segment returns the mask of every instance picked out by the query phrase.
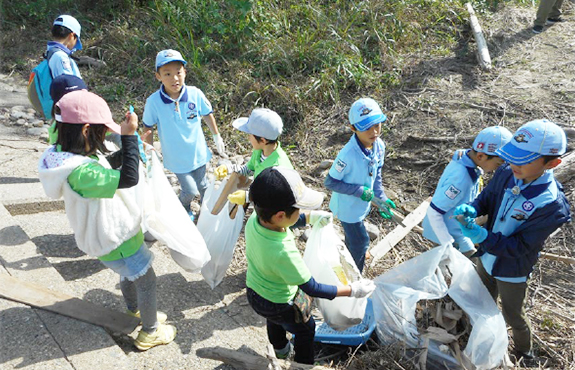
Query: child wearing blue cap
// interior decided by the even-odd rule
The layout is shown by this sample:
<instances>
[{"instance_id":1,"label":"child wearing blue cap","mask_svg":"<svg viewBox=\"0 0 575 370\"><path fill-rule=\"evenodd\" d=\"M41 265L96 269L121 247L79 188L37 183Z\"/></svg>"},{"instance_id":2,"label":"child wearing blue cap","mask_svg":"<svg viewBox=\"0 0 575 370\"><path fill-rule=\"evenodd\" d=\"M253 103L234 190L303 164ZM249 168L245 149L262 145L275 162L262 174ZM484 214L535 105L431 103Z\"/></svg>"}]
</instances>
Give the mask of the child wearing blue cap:
<instances>
[{"instance_id":1,"label":"child wearing blue cap","mask_svg":"<svg viewBox=\"0 0 575 370\"><path fill-rule=\"evenodd\" d=\"M324 182L325 186L333 192L330 202L330 209L341 222L345 236L345 243L356 263L359 270L363 270L366 253L368 249L370 240L363 221L370 211L370 202L374 203L380 210L381 216L388 219L393 215L391 209L395 209L396 205L385 194L382 182L381 171L384 163L385 149L385 144L379 137L381 133L382 124L387 118L375 101L370 98L362 98L353 103L349 112L349 120L351 129L354 133L349 141L338 154Z\"/></svg>"},{"instance_id":2,"label":"child wearing blue cap","mask_svg":"<svg viewBox=\"0 0 575 370\"><path fill-rule=\"evenodd\" d=\"M71 54L78 50L82 50L82 44L80 40L81 27L78 21L73 17L69 15L61 15L55 19L51 31L53 40L47 43L46 57L53 79L63 74L73 75L78 77L82 77L76 63L71 57Z\"/></svg>"},{"instance_id":3,"label":"child wearing blue cap","mask_svg":"<svg viewBox=\"0 0 575 370\"><path fill-rule=\"evenodd\" d=\"M176 174L181 186L180 200L186 210L190 213L190 203L199 192L202 201L208 185L206 174L206 165L211 158L211 153L207 145L201 125L201 117L205 121L213 135L217 152L222 156L226 156L224 143L219 133L213 113L212 106L201 90L194 86L185 86L186 72L185 68L186 62L178 51L172 50L163 50L157 54L155 66L156 70L155 78L162 83L160 88L147 99L144 110L143 117L144 126L151 131L157 125L165 167ZM152 146L154 132L149 132L145 141Z\"/></svg>"},{"instance_id":4,"label":"child wearing blue cap","mask_svg":"<svg viewBox=\"0 0 575 370\"><path fill-rule=\"evenodd\" d=\"M512 135L509 130L501 126L492 126L483 130L476 136L471 149L463 150L456 150L450 162L444 170L438 183L423 223L423 236L428 239L440 245L451 243L462 253L469 257L476 251L470 239L464 236L459 228L459 224L453 216L454 209L459 205L473 201L481 191L482 185L481 175L485 172L489 173L497 169L504 161L494 153L511 139Z\"/></svg>"},{"instance_id":5,"label":"child wearing blue cap","mask_svg":"<svg viewBox=\"0 0 575 370\"><path fill-rule=\"evenodd\" d=\"M521 127L515 132L511 141L495 152L508 163L498 170L483 192L471 203L458 206L453 215L462 215L461 232L479 247L476 254L479 258L477 270L483 282L495 300L500 296L502 312L507 324L512 327L514 346L513 353L517 361L522 360L526 365L538 363L532 351L532 337L530 323L525 311L528 287L527 282L547 237L563 224L570 221L570 207L561 185L554 177L552 169L561 163L560 156L566 152L566 136L563 130L553 122L544 119L529 122ZM471 221L478 215L489 215L488 221L483 228Z\"/></svg>"}]
</instances>

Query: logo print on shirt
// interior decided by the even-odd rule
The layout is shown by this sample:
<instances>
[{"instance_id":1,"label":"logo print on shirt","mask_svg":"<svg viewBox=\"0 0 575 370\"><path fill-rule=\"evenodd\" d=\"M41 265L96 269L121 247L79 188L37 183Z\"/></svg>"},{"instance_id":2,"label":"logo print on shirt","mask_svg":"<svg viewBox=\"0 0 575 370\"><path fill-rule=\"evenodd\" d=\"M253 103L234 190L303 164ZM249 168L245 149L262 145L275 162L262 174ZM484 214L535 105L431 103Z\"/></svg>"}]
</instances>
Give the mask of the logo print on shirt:
<instances>
[{"instance_id":1,"label":"logo print on shirt","mask_svg":"<svg viewBox=\"0 0 575 370\"><path fill-rule=\"evenodd\" d=\"M193 111L192 111L187 118L190 120L192 120L196 118L197 116L197 114Z\"/></svg>"},{"instance_id":2,"label":"logo print on shirt","mask_svg":"<svg viewBox=\"0 0 575 370\"><path fill-rule=\"evenodd\" d=\"M62 66L64 70L68 70L71 69L71 64L69 59L63 59L62 62Z\"/></svg>"},{"instance_id":3,"label":"logo print on shirt","mask_svg":"<svg viewBox=\"0 0 575 370\"><path fill-rule=\"evenodd\" d=\"M513 215L510 217L518 221L523 221L527 219L527 216L522 213L518 213Z\"/></svg>"},{"instance_id":4,"label":"logo print on shirt","mask_svg":"<svg viewBox=\"0 0 575 370\"><path fill-rule=\"evenodd\" d=\"M526 201L522 204L522 208L526 211L530 211L534 209L534 204L530 201Z\"/></svg>"},{"instance_id":5,"label":"logo print on shirt","mask_svg":"<svg viewBox=\"0 0 575 370\"><path fill-rule=\"evenodd\" d=\"M336 171L341 173L346 168L347 164L340 159L338 159L336 163L335 169Z\"/></svg>"},{"instance_id":6,"label":"logo print on shirt","mask_svg":"<svg viewBox=\"0 0 575 370\"><path fill-rule=\"evenodd\" d=\"M461 192L461 190L460 190L453 185L450 185L448 189L445 191L445 195L450 199L452 200L456 198Z\"/></svg>"},{"instance_id":7,"label":"logo print on shirt","mask_svg":"<svg viewBox=\"0 0 575 370\"><path fill-rule=\"evenodd\" d=\"M194 110L196 106L195 107L195 103L191 102L188 104L188 109L190 110Z\"/></svg>"}]
</instances>

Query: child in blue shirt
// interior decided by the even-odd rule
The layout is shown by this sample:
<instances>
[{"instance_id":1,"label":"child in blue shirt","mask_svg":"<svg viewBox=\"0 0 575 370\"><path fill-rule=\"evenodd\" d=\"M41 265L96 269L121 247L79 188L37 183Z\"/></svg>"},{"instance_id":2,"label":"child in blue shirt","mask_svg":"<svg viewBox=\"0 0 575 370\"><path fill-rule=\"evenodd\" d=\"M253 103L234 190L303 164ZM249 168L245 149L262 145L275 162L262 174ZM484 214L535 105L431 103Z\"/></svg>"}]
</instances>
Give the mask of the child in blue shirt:
<instances>
[{"instance_id":1,"label":"child in blue shirt","mask_svg":"<svg viewBox=\"0 0 575 370\"><path fill-rule=\"evenodd\" d=\"M509 143L497 150L496 154L509 163L498 170L487 186L471 205L464 204L457 207L453 215L463 215L461 227L462 233L479 247L476 255L480 257L477 267L478 274L494 299L500 298L503 315L508 325L512 327L515 359L523 361L527 364L536 362L532 349L532 337L530 323L525 311L528 287L527 282L530 275L548 236L563 224L570 221L570 207L560 184L553 176L553 169L561 163L560 156L566 152L566 136L563 130L552 122L544 119L529 122L518 129ZM488 221L483 228L471 221L478 215L489 215Z\"/></svg>"},{"instance_id":2,"label":"child in blue shirt","mask_svg":"<svg viewBox=\"0 0 575 370\"><path fill-rule=\"evenodd\" d=\"M211 153L208 147L202 130L200 117L204 119L213 135L217 150L220 155L225 156L225 145L219 133L212 111L212 106L201 90L193 86L185 86L185 80L186 72L184 67L186 62L178 51L172 50L163 50L158 53L156 59L156 79L162 83L161 87L147 99L144 110L143 119L144 126L151 130L157 125L159 138L161 143L164 165L167 169L176 174L181 186L180 200L186 210L190 213L190 203L199 192L202 201L208 185L206 175L206 165L211 158ZM145 141L152 146L153 132L149 132Z\"/></svg>"},{"instance_id":3,"label":"child in blue shirt","mask_svg":"<svg viewBox=\"0 0 575 370\"><path fill-rule=\"evenodd\" d=\"M368 249L370 240L363 221L370 211L370 202L376 204L380 210L380 214L385 218L391 218L392 212L396 207L393 201L386 197L382 183L381 172L384 163L385 149L385 143L379 138L382 124L387 118L375 101L369 98L362 98L353 103L349 112L349 118L351 129L354 133L349 142L339 152L324 182L326 188L333 191L330 203L330 209L341 222L345 235L345 243L356 263L359 270L363 270L366 253Z\"/></svg>"},{"instance_id":4,"label":"child in blue shirt","mask_svg":"<svg viewBox=\"0 0 575 370\"><path fill-rule=\"evenodd\" d=\"M463 236L456 219L452 217L454 209L459 205L471 202L475 199L481 190L482 185L481 176L483 172L491 172L497 169L503 162L494 152L510 140L512 135L508 129L500 126L492 126L483 130L476 136L471 149L456 151L443 173L439 181L426 216L423 222L423 236L428 239L440 245L451 243L462 253L468 256L472 255L475 251L473 244L468 238Z\"/></svg>"},{"instance_id":5,"label":"child in blue shirt","mask_svg":"<svg viewBox=\"0 0 575 370\"><path fill-rule=\"evenodd\" d=\"M73 17L69 15L61 15L54 20L51 32L52 33L53 41L48 42L46 55L48 60L50 70L53 78L55 78L63 74L73 75L82 78L76 63L71 57L72 53L78 50L82 50L82 44L80 40L81 27L78 21Z\"/></svg>"}]
</instances>

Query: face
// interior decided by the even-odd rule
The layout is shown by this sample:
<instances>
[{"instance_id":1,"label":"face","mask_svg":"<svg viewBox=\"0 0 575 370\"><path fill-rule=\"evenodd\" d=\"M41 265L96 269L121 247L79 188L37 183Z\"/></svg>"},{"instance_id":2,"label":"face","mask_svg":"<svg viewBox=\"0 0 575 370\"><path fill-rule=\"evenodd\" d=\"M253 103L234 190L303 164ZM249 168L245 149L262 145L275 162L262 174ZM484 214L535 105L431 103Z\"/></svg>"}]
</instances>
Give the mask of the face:
<instances>
[{"instance_id":1,"label":"face","mask_svg":"<svg viewBox=\"0 0 575 370\"><path fill-rule=\"evenodd\" d=\"M485 171L483 172L489 173L494 171L504 163L504 160L497 156L494 156L490 158L485 154L483 153L479 153L478 152L477 157L479 163L477 164Z\"/></svg>"},{"instance_id":2,"label":"face","mask_svg":"<svg viewBox=\"0 0 575 370\"><path fill-rule=\"evenodd\" d=\"M68 35L62 44L66 46L68 49L72 50L76 44L78 36L73 32L69 34Z\"/></svg>"},{"instance_id":3,"label":"face","mask_svg":"<svg viewBox=\"0 0 575 370\"><path fill-rule=\"evenodd\" d=\"M296 209L296 211L294 211L290 217L287 216L285 212L279 212L275 215L273 216L272 220L274 221L274 225L285 230L286 229L293 225L298 221L300 213L300 209Z\"/></svg>"},{"instance_id":4,"label":"face","mask_svg":"<svg viewBox=\"0 0 575 370\"><path fill-rule=\"evenodd\" d=\"M249 140L254 150L263 150L265 146L265 141L258 142L257 140L253 134L249 134Z\"/></svg>"},{"instance_id":5,"label":"face","mask_svg":"<svg viewBox=\"0 0 575 370\"><path fill-rule=\"evenodd\" d=\"M171 62L167 64L159 68L159 69L156 73L156 77L163 85L166 92L171 98L176 99L179 97L181 89L184 86L186 74L185 68L181 62Z\"/></svg>"},{"instance_id":6,"label":"face","mask_svg":"<svg viewBox=\"0 0 575 370\"><path fill-rule=\"evenodd\" d=\"M543 157L541 157L527 164L523 165L518 165L510 164L510 168L512 169L514 177L517 179L522 180L526 183L531 182L535 180L541 176L547 170L555 167L561 162L560 159L555 159L550 161L546 163Z\"/></svg>"},{"instance_id":7,"label":"face","mask_svg":"<svg viewBox=\"0 0 575 370\"><path fill-rule=\"evenodd\" d=\"M378 139L381 134L381 129L382 125L380 123L370 127L367 131L358 131L352 124L352 129L358 137L361 143L367 148L371 148L376 140Z\"/></svg>"}]
</instances>

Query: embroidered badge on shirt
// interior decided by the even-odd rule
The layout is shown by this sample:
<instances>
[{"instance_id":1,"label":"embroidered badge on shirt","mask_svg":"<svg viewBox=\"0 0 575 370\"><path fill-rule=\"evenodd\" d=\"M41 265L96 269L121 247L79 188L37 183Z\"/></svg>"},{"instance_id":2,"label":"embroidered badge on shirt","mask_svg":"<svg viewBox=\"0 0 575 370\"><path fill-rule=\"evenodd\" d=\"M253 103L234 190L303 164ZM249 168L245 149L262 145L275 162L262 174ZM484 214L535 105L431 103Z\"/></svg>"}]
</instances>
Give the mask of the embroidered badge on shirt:
<instances>
[{"instance_id":1,"label":"embroidered badge on shirt","mask_svg":"<svg viewBox=\"0 0 575 370\"><path fill-rule=\"evenodd\" d=\"M71 69L71 67L70 60L68 59L62 59L62 66L64 70Z\"/></svg>"},{"instance_id":2,"label":"embroidered badge on shirt","mask_svg":"<svg viewBox=\"0 0 575 370\"><path fill-rule=\"evenodd\" d=\"M347 164L340 159L338 159L335 167L336 171L341 173L346 168Z\"/></svg>"},{"instance_id":3,"label":"embroidered badge on shirt","mask_svg":"<svg viewBox=\"0 0 575 370\"><path fill-rule=\"evenodd\" d=\"M188 109L190 110L194 110L196 106L195 103L191 102L188 104Z\"/></svg>"},{"instance_id":4,"label":"embroidered badge on shirt","mask_svg":"<svg viewBox=\"0 0 575 370\"><path fill-rule=\"evenodd\" d=\"M516 213L518 214L514 214L510 217L518 221L523 221L527 219L527 216L525 214L521 213Z\"/></svg>"},{"instance_id":5,"label":"embroidered badge on shirt","mask_svg":"<svg viewBox=\"0 0 575 370\"><path fill-rule=\"evenodd\" d=\"M461 190L460 190L453 185L450 185L448 189L445 192L445 194L448 198L453 200L454 199L461 193Z\"/></svg>"},{"instance_id":6,"label":"embroidered badge on shirt","mask_svg":"<svg viewBox=\"0 0 575 370\"><path fill-rule=\"evenodd\" d=\"M534 206L534 204L530 201L526 201L522 204L522 208L526 211L530 211L533 210Z\"/></svg>"}]
</instances>

